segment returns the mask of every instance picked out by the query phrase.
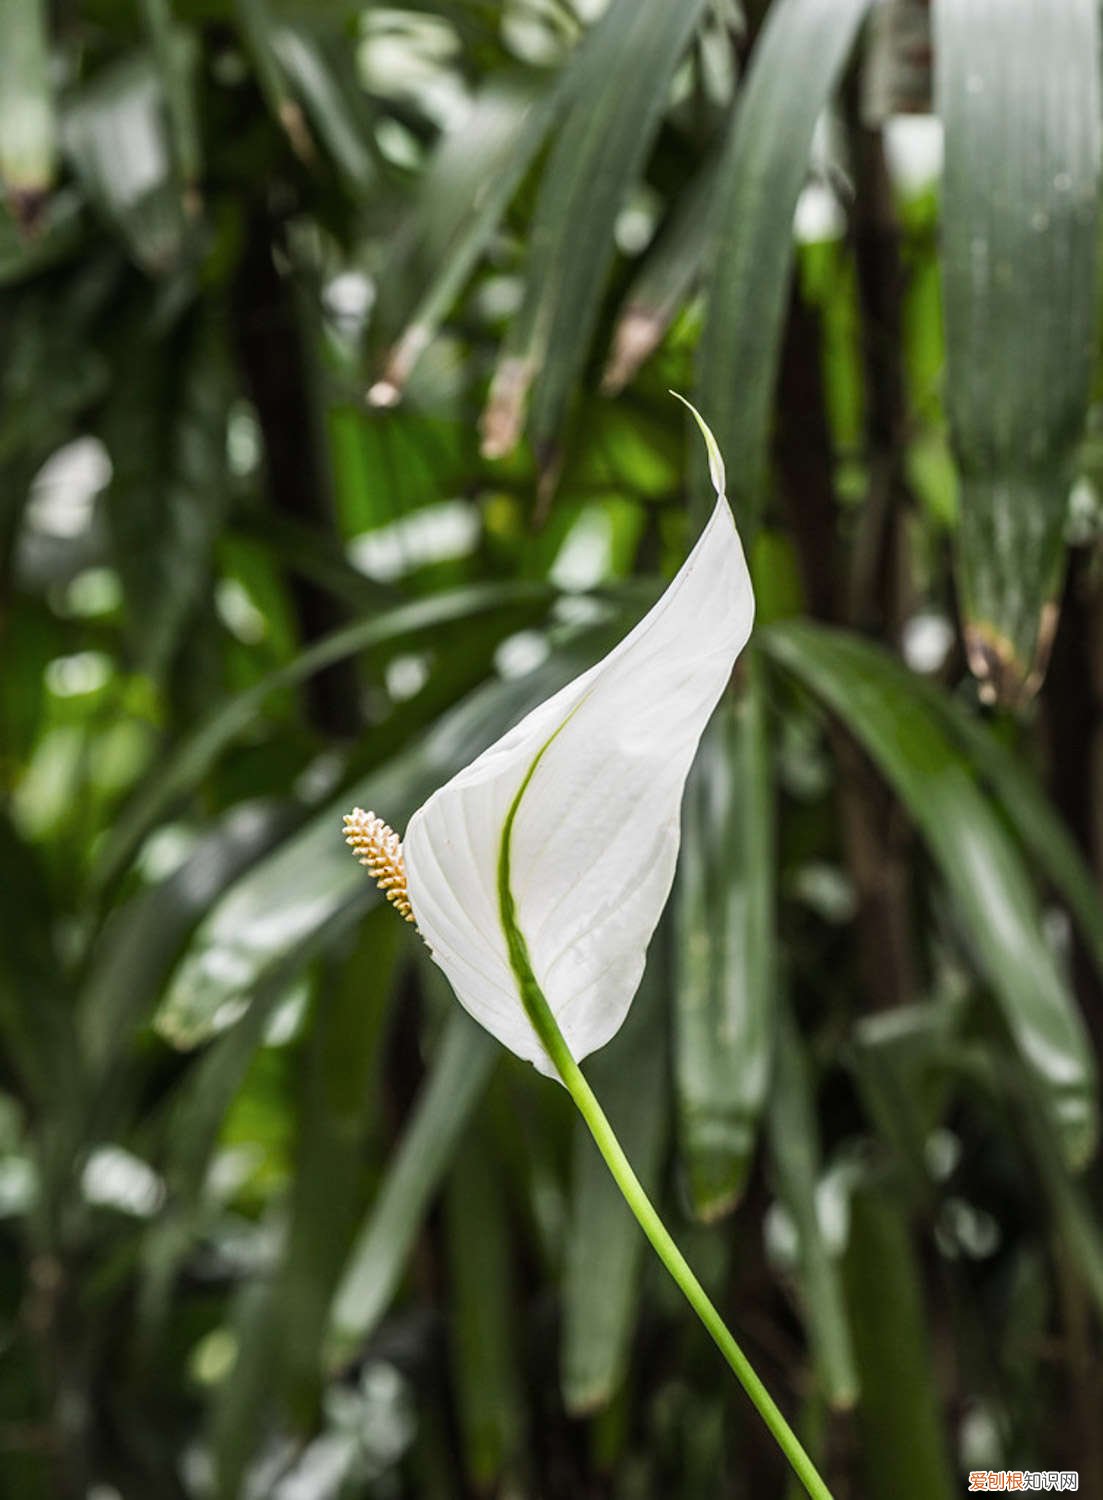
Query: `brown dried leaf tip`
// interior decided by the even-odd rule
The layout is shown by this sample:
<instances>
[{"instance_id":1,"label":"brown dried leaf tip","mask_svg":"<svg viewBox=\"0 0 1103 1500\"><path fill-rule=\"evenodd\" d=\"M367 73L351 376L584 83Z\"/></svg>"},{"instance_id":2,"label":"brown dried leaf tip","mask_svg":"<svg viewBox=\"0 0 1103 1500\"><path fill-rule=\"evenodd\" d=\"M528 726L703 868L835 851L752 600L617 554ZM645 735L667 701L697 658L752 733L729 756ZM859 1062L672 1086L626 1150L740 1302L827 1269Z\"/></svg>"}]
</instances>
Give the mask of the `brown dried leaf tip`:
<instances>
[{"instance_id":1,"label":"brown dried leaf tip","mask_svg":"<svg viewBox=\"0 0 1103 1500\"><path fill-rule=\"evenodd\" d=\"M406 874L400 838L386 823L372 812L358 807L344 817L345 839L398 912L409 922L415 921L408 896Z\"/></svg>"}]
</instances>

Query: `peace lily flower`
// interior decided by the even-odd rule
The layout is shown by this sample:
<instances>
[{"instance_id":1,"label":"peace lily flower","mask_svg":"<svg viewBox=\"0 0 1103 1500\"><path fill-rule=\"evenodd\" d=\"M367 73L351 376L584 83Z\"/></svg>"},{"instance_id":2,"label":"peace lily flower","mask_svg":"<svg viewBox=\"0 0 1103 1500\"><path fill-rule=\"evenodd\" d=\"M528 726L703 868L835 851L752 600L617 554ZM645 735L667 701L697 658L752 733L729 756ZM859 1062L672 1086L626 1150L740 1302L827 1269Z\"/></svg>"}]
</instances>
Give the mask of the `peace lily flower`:
<instances>
[{"instance_id":1,"label":"peace lily flower","mask_svg":"<svg viewBox=\"0 0 1103 1500\"><path fill-rule=\"evenodd\" d=\"M647 946L670 893L680 839L680 814L684 785L700 739L752 628L754 605L750 576L725 492L724 464L712 434L691 406L704 437L717 499L711 517L681 570L651 610L612 652L541 705L439 790L411 817L404 843L378 816L358 808L345 818L345 837L401 915L413 921L466 1010L512 1052L566 1084L638 1221L761 1412L811 1495L830 1500L829 1492L675 1245L632 1170L577 1063L612 1038L624 1020L644 969Z\"/></svg>"}]
</instances>

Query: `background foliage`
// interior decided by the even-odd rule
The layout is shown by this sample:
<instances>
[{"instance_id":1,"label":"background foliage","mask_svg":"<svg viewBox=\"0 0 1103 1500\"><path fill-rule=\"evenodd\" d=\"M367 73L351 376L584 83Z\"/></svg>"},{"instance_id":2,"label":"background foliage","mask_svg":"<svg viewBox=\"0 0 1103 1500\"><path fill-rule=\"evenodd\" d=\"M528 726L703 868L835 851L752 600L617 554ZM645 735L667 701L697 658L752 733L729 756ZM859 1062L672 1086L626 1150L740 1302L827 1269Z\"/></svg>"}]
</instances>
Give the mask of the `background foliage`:
<instances>
[{"instance_id":1,"label":"background foliage","mask_svg":"<svg viewBox=\"0 0 1103 1500\"><path fill-rule=\"evenodd\" d=\"M904 3L702 0L426 0L397 9L339 0L6 0L0 6L0 769L7 801L0 827L0 1490L18 1497L185 1497L792 1496L780 1459L645 1247L562 1092L500 1052L468 1019L342 846L339 813L358 801L399 827L431 789L624 632L683 556L709 490L673 387L692 393L721 440L760 603L756 640L704 741L687 800L679 877L628 1026L588 1070L640 1173L840 1496L943 1500L972 1468L1079 1468L1083 1493L1103 1494L1099 1341L1103 1248L1095 1208L1103 917L1096 886L1100 662L1097 262L1100 123L1097 17L1093 0Z\"/></svg>"}]
</instances>

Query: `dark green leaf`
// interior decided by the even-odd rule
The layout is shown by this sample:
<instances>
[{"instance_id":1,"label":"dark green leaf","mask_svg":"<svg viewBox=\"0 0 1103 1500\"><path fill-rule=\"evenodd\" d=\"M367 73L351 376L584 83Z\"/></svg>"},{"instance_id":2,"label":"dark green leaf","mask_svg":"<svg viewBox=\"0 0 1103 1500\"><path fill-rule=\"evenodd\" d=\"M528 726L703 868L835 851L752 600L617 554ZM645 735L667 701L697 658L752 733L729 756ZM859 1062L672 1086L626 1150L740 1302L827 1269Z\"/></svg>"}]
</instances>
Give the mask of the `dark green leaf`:
<instances>
[{"instance_id":1,"label":"dark green leaf","mask_svg":"<svg viewBox=\"0 0 1103 1500\"><path fill-rule=\"evenodd\" d=\"M395 401L420 356L458 296L549 131L562 100L563 88L543 88L525 75L495 77L474 101L462 124L444 135L424 178L414 210L385 269L380 290L381 313L390 328L401 331L370 398L378 405Z\"/></svg>"},{"instance_id":2,"label":"dark green leaf","mask_svg":"<svg viewBox=\"0 0 1103 1500\"><path fill-rule=\"evenodd\" d=\"M523 1429L522 1380L518 1362L516 1289L511 1260L511 1230L500 1171L493 1158L492 1141L486 1133L474 1133L460 1147L450 1173L445 1202L452 1314L450 1333L451 1356L468 1480L482 1494L499 1485L515 1464Z\"/></svg>"},{"instance_id":3,"label":"dark green leaf","mask_svg":"<svg viewBox=\"0 0 1103 1500\"><path fill-rule=\"evenodd\" d=\"M17 216L32 227L38 216L42 200L52 183L55 169L57 132L47 33L47 8L45 0L3 0L0 10L0 177Z\"/></svg>"},{"instance_id":4,"label":"dark green leaf","mask_svg":"<svg viewBox=\"0 0 1103 1500\"><path fill-rule=\"evenodd\" d=\"M545 170L532 231L532 254L527 274L525 297L496 376L484 422L485 450L498 455L512 448L518 434L524 394L536 375L530 428L539 454L558 438L568 395L585 359L606 277L615 256L614 225L629 190L636 186L649 145L659 127L669 81L703 11L703 0L686 0L672 7L667 0L615 0L574 56L571 105Z\"/></svg>"},{"instance_id":5,"label":"dark green leaf","mask_svg":"<svg viewBox=\"0 0 1103 1500\"><path fill-rule=\"evenodd\" d=\"M726 698L706 732L687 788L677 888L678 931L675 998L675 1078L681 1149L694 1213L706 1222L722 1216L737 1204L748 1175L769 1080L774 1007L773 858L773 794L759 665L751 658L745 690L738 702Z\"/></svg>"},{"instance_id":6,"label":"dark green leaf","mask_svg":"<svg viewBox=\"0 0 1103 1500\"><path fill-rule=\"evenodd\" d=\"M952 1500L960 1491L953 1477L942 1423L919 1270L902 1214L885 1191L872 1183L861 1183L851 1197L849 1242L844 1265L853 1341L862 1393L858 1410L866 1496L871 1500Z\"/></svg>"},{"instance_id":7,"label":"dark green leaf","mask_svg":"<svg viewBox=\"0 0 1103 1500\"><path fill-rule=\"evenodd\" d=\"M163 82L151 55L139 51L98 72L69 102L62 117L63 145L88 196L107 220L117 226L136 261L150 273L162 273L174 267L183 249L185 234L182 193L175 175L172 149L165 125Z\"/></svg>"},{"instance_id":8,"label":"dark green leaf","mask_svg":"<svg viewBox=\"0 0 1103 1500\"><path fill-rule=\"evenodd\" d=\"M1022 1054L1042 1082L1061 1127L1069 1160L1081 1166L1093 1152L1097 1129L1097 1078L1092 1050L1076 1007L1042 934L1029 872L994 809L978 788L970 765L946 736L941 723L913 691L909 674L884 652L853 637L807 623L787 622L774 625L763 636L766 649L839 716L888 777L931 848L975 947L979 962L1002 1006L1007 1025Z\"/></svg>"},{"instance_id":9,"label":"dark green leaf","mask_svg":"<svg viewBox=\"0 0 1103 1500\"><path fill-rule=\"evenodd\" d=\"M816 1104L804 1045L787 1007L782 1005L769 1113L770 1150L779 1196L788 1211L797 1232L801 1303L820 1382L829 1405L840 1410L852 1407L857 1397L857 1376L839 1269L821 1226L816 1196L821 1170Z\"/></svg>"},{"instance_id":10,"label":"dark green leaf","mask_svg":"<svg viewBox=\"0 0 1103 1500\"><path fill-rule=\"evenodd\" d=\"M450 1016L400 1142L389 1163L383 1182L353 1249L332 1310L330 1337L337 1354L354 1349L371 1333L395 1293L418 1230L500 1054L499 1045L456 1005Z\"/></svg>"},{"instance_id":11,"label":"dark green leaf","mask_svg":"<svg viewBox=\"0 0 1103 1500\"><path fill-rule=\"evenodd\" d=\"M1090 0L1070 0L1058 6L1032 0L1007 9L994 0L934 5L937 97L945 132L943 279L946 333L946 399L961 480L958 561L970 664L988 696L1015 703L1032 694L1040 680L1055 625L1056 598L1063 569L1063 531L1078 442L1083 432L1096 353L1098 202L1101 146L1098 7Z\"/></svg>"},{"instance_id":12,"label":"dark green leaf","mask_svg":"<svg viewBox=\"0 0 1103 1500\"><path fill-rule=\"evenodd\" d=\"M793 254L793 217L809 166L814 127L837 82L870 0L779 0L770 10L738 100L716 208L716 235L707 293L696 402L713 430L727 462L731 498L741 524L758 513L762 502L783 319ZM702 462L697 461L697 499L708 493Z\"/></svg>"}]
</instances>

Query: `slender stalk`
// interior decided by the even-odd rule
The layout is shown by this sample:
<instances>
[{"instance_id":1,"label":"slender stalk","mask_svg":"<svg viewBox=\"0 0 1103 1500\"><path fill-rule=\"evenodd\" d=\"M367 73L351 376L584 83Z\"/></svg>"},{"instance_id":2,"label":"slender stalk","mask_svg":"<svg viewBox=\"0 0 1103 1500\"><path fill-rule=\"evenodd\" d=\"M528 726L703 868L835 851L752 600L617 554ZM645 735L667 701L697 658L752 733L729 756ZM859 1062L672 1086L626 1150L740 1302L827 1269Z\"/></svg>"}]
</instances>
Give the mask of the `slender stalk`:
<instances>
[{"instance_id":1,"label":"slender stalk","mask_svg":"<svg viewBox=\"0 0 1103 1500\"><path fill-rule=\"evenodd\" d=\"M832 1500L831 1492L674 1241L640 1183L598 1101L573 1056L533 972L525 937L519 926L510 883L511 835L516 812L550 739L534 758L504 822L498 870L499 907L511 963L527 1015L588 1127L621 1192L651 1244L726 1359L812 1500Z\"/></svg>"},{"instance_id":2,"label":"slender stalk","mask_svg":"<svg viewBox=\"0 0 1103 1500\"><path fill-rule=\"evenodd\" d=\"M559 1041L559 1048L549 1047L550 1035L541 1034L545 1045L627 1203L662 1262L713 1339L813 1500L832 1500L830 1490L679 1249L639 1181L597 1099L577 1063L573 1060L549 1010L548 1014Z\"/></svg>"}]
</instances>

